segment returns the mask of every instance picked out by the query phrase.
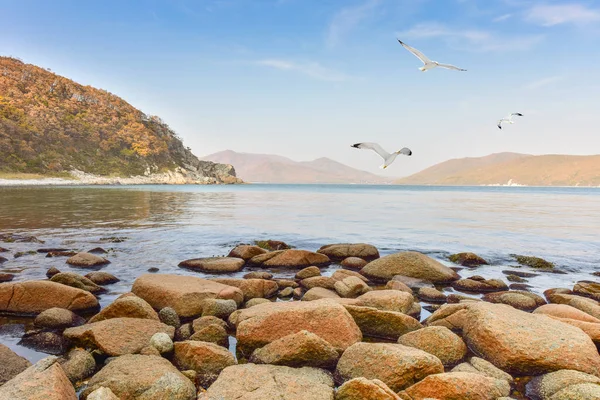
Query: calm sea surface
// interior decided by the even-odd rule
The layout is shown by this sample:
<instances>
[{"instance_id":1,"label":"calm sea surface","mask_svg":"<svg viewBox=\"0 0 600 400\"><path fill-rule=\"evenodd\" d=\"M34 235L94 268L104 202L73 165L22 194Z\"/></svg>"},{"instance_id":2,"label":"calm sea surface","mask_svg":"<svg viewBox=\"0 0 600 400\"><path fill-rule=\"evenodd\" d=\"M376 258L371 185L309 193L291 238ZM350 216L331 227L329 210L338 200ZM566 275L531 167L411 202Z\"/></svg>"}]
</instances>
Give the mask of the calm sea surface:
<instances>
[{"instance_id":1,"label":"calm sea surface","mask_svg":"<svg viewBox=\"0 0 600 400\"><path fill-rule=\"evenodd\" d=\"M377 246L383 255L405 250L421 251L448 265L447 254L463 251L472 251L489 260L492 265L461 272L464 277L476 273L483 276L505 278L501 271L516 264L510 255L514 253L539 256L555 263L565 274L541 274L528 282L537 293L551 287L569 287L578 280L595 278L590 273L600 270L600 189L583 188L467 187L378 186L348 185L252 185L235 186L23 187L0 187L0 233L19 233L37 236L45 244L25 243L0 243L11 252L0 254L10 260L0 265L0 272L15 273L15 280L44 279L47 268L54 266L63 271L87 272L67 265L64 258L48 258L38 253L13 259L14 252L35 250L41 247L62 247L84 251L100 246L108 250L111 263L102 269L119 277L122 282L107 286L112 292L101 297L102 306L129 290L134 279L151 267L158 267L161 273L204 275L178 268L177 264L184 259L227 254L234 245L260 239L278 239L302 249L315 250L325 244L341 242L365 242ZM33 361L43 356L16 345L18 334L0 330L0 341ZM122 243L108 243L100 238L126 237ZM292 276L294 272L276 271L278 276ZM340 267L334 265L328 269L327 274Z\"/></svg>"}]
</instances>

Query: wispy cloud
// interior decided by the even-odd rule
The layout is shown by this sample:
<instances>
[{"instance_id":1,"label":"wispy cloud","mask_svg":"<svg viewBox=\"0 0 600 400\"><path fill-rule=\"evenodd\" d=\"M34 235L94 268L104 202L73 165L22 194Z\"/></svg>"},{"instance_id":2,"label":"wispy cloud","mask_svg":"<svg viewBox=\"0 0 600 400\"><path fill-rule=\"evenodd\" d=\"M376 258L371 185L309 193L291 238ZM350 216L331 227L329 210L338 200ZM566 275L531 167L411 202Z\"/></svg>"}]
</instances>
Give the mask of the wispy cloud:
<instances>
[{"instance_id":1,"label":"wispy cloud","mask_svg":"<svg viewBox=\"0 0 600 400\"><path fill-rule=\"evenodd\" d=\"M316 62L297 62L279 59L265 59L254 62L254 64L280 70L297 72L315 79L327 81L344 81L350 79L349 75L327 68Z\"/></svg>"},{"instance_id":2,"label":"wispy cloud","mask_svg":"<svg viewBox=\"0 0 600 400\"><path fill-rule=\"evenodd\" d=\"M581 4L557 4L553 5L536 5L527 10L525 18L527 21L544 26L552 26L564 24L586 25L587 24L600 21L600 10L589 8Z\"/></svg>"},{"instance_id":3,"label":"wispy cloud","mask_svg":"<svg viewBox=\"0 0 600 400\"><path fill-rule=\"evenodd\" d=\"M549 77L538 80L531 82L524 87L527 89L536 89L544 87L552 84L565 78L562 76L552 76L550 77Z\"/></svg>"},{"instance_id":4,"label":"wispy cloud","mask_svg":"<svg viewBox=\"0 0 600 400\"><path fill-rule=\"evenodd\" d=\"M493 19L492 22L499 22L504 21L512 17L512 14L508 13L500 16Z\"/></svg>"},{"instance_id":5,"label":"wispy cloud","mask_svg":"<svg viewBox=\"0 0 600 400\"><path fill-rule=\"evenodd\" d=\"M410 38L441 38L448 42L453 47L471 51L483 52L498 51L523 51L528 50L543 39L542 35L515 36L509 37L500 37L491 32L477 29L465 30L454 29L438 23L423 23L415 26L407 31L398 33L399 37Z\"/></svg>"},{"instance_id":6,"label":"wispy cloud","mask_svg":"<svg viewBox=\"0 0 600 400\"><path fill-rule=\"evenodd\" d=\"M381 0L368 0L357 6L347 7L342 9L334 15L328 28L326 40L326 45L329 47L335 47L340 42L343 37L363 21L369 17L377 6L381 3Z\"/></svg>"}]
</instances>

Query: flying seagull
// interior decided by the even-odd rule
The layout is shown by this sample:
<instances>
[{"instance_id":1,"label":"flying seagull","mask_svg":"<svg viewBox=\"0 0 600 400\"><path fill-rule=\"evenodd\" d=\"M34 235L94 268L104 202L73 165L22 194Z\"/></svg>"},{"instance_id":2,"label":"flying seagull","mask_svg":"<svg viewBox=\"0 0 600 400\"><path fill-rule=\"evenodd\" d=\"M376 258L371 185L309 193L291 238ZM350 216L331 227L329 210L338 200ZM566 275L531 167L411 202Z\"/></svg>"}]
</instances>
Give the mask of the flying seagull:
<instances>
[{"instance_id":1,"label":"flying seagull","mask_svg":"<svg viewBox=\"0 0 600 400\"><path fill-rule=\"evenodd\" d=\"M400 150L390 154L382 148L379 144L375 143L367 142L357 143L352 145L351 147L362 149L367 149L375 151L379 155L384 159L384 164L379 167L385 169L392 163L399 154L410 156L412 155L412 151L405 147Z\"/></svg>"},{"instance_id":2,"label":"flying seagull","mask_svg":"<svg viewBox=\"0 0 600 400\"><path fill-rule=\"evenodd\" d=\"M459 68L453 65L447 64L442 64L431 60L418 50L412 47L397 39L400 44L424 63L424 66L419 68L422 72L426 72L427 70L432 69L438 67L460 71L466 71L466 69Z\"/></svg>"},{"instance_id":3,"label":"flying seagull","mask_svg":"<svg viewBox=\"0 0 600 400\"><path fill-rule=\"evenodd\" d=\"M506 117L499 120L497 125L499 129L502 129L501 123L506 122L510 124L514 124L514 121L512 120L513 116L523 116L523 114L519 113L511 113Z\"/></svg>"}]
</instances>

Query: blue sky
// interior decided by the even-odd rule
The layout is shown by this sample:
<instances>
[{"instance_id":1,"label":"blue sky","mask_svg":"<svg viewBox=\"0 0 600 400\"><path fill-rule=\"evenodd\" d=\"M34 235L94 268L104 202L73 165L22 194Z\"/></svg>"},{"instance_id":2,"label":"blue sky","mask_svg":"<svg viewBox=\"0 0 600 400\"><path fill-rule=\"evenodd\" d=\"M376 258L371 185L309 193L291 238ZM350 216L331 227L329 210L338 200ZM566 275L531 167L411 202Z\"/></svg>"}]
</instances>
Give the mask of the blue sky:
<instances>
[{"instance_id":1,"label":"blue sky","mask_svg":"<svg viewBox=\"0 0 600 400\"><path fill-rule=\"evenodd\" d=\"M280 154L301 161L325 156L378 174L381 161L374 153L349 148L356 141L375 141L391 151L407 146L413 150L413 156L399 158L384 174L401 177L446 159L508 151L529 153L600 154L600 111L600 1L434 0L192 0L150 1L0 0L0 55L12 55L83 83L111 91L145 112L161 116L199 156L227 149L243 152ZM396 37L421 50L432 59L466 68L467 72L445 70L419 71L420 62L397 43ZM496 120L516 110L526 115L515 124L498 131Z\"/></svg>"}]
</instances>

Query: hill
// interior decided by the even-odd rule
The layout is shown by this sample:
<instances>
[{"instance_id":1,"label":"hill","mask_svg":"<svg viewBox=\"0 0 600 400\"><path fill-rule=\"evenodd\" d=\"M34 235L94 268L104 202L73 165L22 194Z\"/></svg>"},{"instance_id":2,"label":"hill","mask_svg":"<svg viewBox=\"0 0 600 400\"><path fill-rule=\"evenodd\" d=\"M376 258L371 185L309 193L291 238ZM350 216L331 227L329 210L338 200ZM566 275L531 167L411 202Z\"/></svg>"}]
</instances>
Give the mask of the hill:
<instances>
[{"instance_id":1,"label":"hill","mask_svg":"<svg viewBox=\"0 0 600 400\"><path fill-rule=\"evenodd\" d=\"M327 158L321 158L311 161L299 162L276 155L241 153L228 150L203 157L202 159L222 163L235 164L238 176L245 181L250 182L277 183L385 183L391 180L367 172L358 170Z\"/></svg>"},{"instance_id":2,"label":"hill","mask_svg":"<svg viewBox=\"0 0 600 400\"><path fill-rule=\"evenodd\" d=\"M500 185L513 184L532 186L600 186L600 155L581 156L565 155L541 155L537 156L513 153L499 153L483 157L455 159L440 163L408 177L393 182L399 184L440 185Z\"/></svg>"},{"instance_id":3,"label":"hill","mask_svg":"<svg viewBox=\"0 0 600 400\"><path fill-rule=\"evenodd\" d=\"M103 176L141 177L166 176L178 182L203 183L239 182L232 166L220 165L200 160L191 153L167 124L158 117L145 114L114 94L88 86L84 86L42 68L8 57L0 57L0 173L25 173L51 175L67 174L72 171Z\"/></svg>"}]
</instances>

